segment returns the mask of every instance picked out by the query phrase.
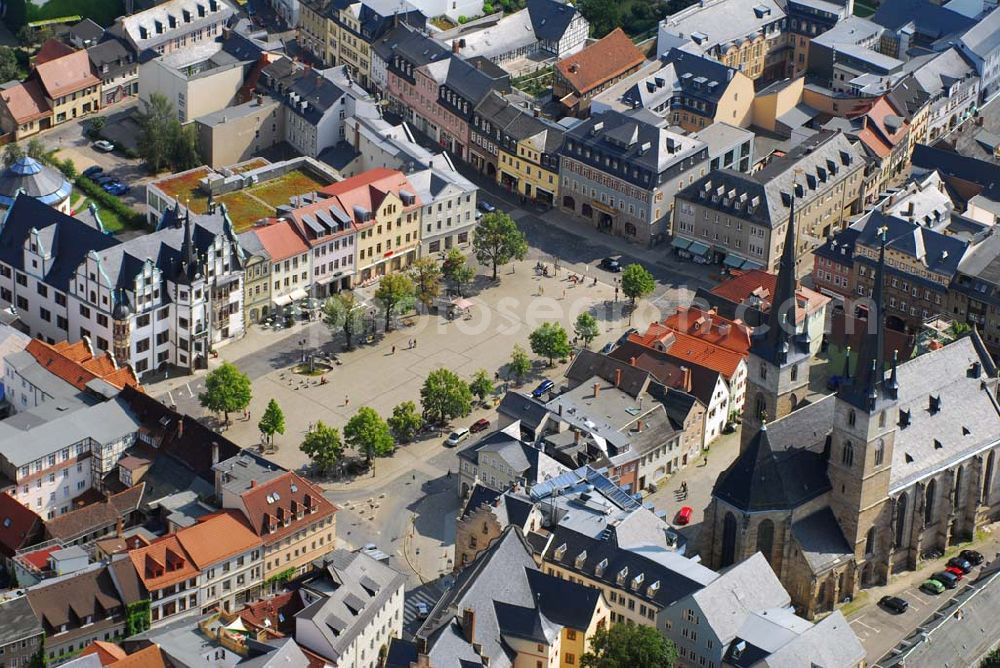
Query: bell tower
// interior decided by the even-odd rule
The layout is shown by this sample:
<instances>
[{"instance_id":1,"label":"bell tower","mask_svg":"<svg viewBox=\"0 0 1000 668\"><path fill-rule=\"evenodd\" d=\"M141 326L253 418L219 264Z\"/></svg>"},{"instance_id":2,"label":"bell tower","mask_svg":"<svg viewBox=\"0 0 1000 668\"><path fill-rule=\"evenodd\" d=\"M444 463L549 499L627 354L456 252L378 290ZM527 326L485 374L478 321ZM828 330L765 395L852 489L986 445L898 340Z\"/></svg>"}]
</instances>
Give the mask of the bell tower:
<instances>
[{"instance_id":1,"label":"bell tower","mask_svg":"<svg viewBox=\"0 0 1000 668\"><path fill-rule=\"evenodd\" d=\"M880 248L874 283L874 301L868 318L867 329L860 349L854 377L843 383L836 395L828 472L831 484L831 508L848 543L854 550L857 563L886 564L885 556L891 545L888 493L895 433L898 395L897 360L894 353L888 379L885 371L883 288L885 277L885 230L882 226L879 230ZM871 569L864 569L870 581L875 574Z\"/></svg>"},{"instance_id":2,"label":"bell tower","mask_svg":"<svg viewBox=\"0 0 1000 668\"><path fill-rule=\"evenodd\" d=\"M796 311L796 229L795 202L800 187L794 183L791 193L780 194L789 207L789 215L776 284L766 325L755 330L748 359L747 385L742 422L741 451L745 449L764 423L776 420L792 412L804 397L807 391L810 359L808 333L797 334Z\"/></svg>"}]
</instances>

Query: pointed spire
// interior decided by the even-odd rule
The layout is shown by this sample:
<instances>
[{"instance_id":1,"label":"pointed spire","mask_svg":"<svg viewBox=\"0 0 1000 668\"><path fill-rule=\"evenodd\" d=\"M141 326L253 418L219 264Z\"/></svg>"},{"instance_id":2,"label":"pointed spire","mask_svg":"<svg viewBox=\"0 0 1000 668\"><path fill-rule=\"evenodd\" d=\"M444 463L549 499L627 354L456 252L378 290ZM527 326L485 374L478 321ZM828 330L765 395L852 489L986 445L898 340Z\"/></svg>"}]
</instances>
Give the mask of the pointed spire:
<instances>
[{"instance_id":1,"label":"pointed spire","mask_svg":"<svg viewBox=\"0 0 1000 668\"><path fill-rule=\"evenodd\" d=\"M780 365L786 364L796 328L796 229L795 205L797 184L793 181L790 194L789 215L776 283L775 291L771 298L767 330L756 353Z\"/></svg>"},{"instance_id":2,"label":"pointed spire","mask_svg":"<svg viewBox=\"0 0 1000 668\"><path fill-rule=\"evenodd\" d=\"M189 267L193 266L195 262L195 252L192 241L192 235L190 217L190 209L189 202L185 212L184 229L184 238L182 250L182 257Z\"/></svg>"},{"instance_id":3,"label":"pointed spire","mask_svg":"<svg viewBox=\"0 0 1000 668\"><path fill-rule=\"evenodd\" d=\"M899 387L897 373L898 350L894 349L892 359L890 378L886 387L889 394L892 399L898 399L898 391Z\"/></svg>"}]
</instances>

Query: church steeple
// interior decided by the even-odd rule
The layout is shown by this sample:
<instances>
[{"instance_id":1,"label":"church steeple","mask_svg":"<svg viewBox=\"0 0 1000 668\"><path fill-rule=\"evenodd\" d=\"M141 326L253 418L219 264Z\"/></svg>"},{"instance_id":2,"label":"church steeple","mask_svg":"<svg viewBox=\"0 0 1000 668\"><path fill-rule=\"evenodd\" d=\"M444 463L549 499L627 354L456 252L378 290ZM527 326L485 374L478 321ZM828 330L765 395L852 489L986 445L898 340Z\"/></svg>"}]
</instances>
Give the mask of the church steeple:
<instances>
[{"instance_id":1,"label":"church steeple","mask_svg":"<svg viewBox=\"0 0 1000 668\"><path fill-rule=\"evenodd\" d=\"M869 314L866 332L860 349L855 378L852 382L843 384L839 396L858 408L872 414L879 408L879 404L886 400L894 400L898 385L895 374L895 360L893 366L893 377L888 385L885 380L884 329L884 296L886 229L883 225L878 231L880 243L879 256L874 277L873 300L872 310Z\"/></svg>"},{"instance_id":2,"label":"church steeple","mask_svg":"<svg viewBox=\"0 0 1000 668\"><path fill-rule=\"evenodd\" d=\"M794 184L790 194L789 217L776 282L775 292L772 296L766 332L754 340L752 347L754 353L780 366L786 363L794 342L796 327L796 230L795 205L797 184Z\"/></svg>"}]
</instances>

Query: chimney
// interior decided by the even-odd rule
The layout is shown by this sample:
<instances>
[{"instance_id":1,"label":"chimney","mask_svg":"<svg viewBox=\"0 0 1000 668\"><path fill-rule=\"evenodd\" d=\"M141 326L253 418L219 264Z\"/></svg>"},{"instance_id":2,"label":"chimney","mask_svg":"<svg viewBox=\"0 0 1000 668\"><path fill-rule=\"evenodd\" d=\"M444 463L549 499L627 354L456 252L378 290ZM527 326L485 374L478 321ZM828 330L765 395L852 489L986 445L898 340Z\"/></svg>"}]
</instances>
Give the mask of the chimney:
<instances>
[{"instance_id":1,"label":"chimney","mask_svg":"<svg viewBox=\"0 0 1000 668\"><path fill-rule=\"evenodd\" d=\"M470 608L463 609L462 618L462 628L465 638L470 644L475 642L475 611Z\"/></svg>"},{"instance_id":2,"label":"chimney","mask_svg":"<svg viewBox=\"0 0 1000 668\"><path fill-rule=\"evenodd\" d=\"M637 358L635 356L631 356L629 362L630 366L636 367Z\"/></svg>"},{"instance_id":3,"label":"chimney","mask_svg":"<svg viewBox=\"0 0 1000 668\"><path fill-rule=\"evenodd\" d=\"M184 430L184 419L182 415L178 421L177 432L177 437L182 439Z\"/></svg>"},{"instance_id":4,"label":"chimney","mask_svg":"<svg viewBox=\"0 0 1000 668\"><path fill-rule=\"evenodd\" d=\"M452 43L452 53L457 54L459 54L461 50L460 44L458 40L453 40Z\"/></svg>"},{"instance_id":5,"label":"chimney","mask_svg":"<svg viewBox=\"0 0 1000 668\"><path fill-rule=\"evenodd\" d=\"M578 430L574 430L574 444L578 445L582 439L582 435L580 431Z\"/></svg>"},{"instance_id":6,"label":"chimney","mask_svg":"<svg viewBox=\"0 0 1000 668\"><path fill-rule=\"evenodd\" d=\"M219 460L219 446L217 442L213 441L212 444L212 466L218 464Z\"/></svg>"},{"instance_id":7,"label":"chimney","mask_svg":"<svg viewBox=\"0 0 1000 668\"><path fill-rule=\"evenodd\" d=\"M593 395L595 399L599 396L600 388L600 383L594 383L593 388Z\"/></svg>"},{"instance_id":8,"label":"chimney","mask_svg":"<svg viewBox=\"0 0 1000 668\"><path fill-rule=\"evenodd\" d=\"M638 432L642 432L644 424L643 425L643 420L639 419L641 420L637 420L636 427L636 431Z\"/></svg>"},{"instance_id":9,"label":"chimney","mask_svg":"<svg viewBox=\"0 0 1000 668\"><path fill-rule=\"evenodd\" d=\"M255 488L257 485L257 481L255 480L251 480L249 485L251 489Z\"/></svg>"},{"instance_id":10,"label":"chimney","mask_svg":"<svg viewBox=\"0 0 1000 668\"><path fill-rule=\"evenodd\" d=\"M617 368L615 371L615 388L620 387L621 382L622 372L621 368Z\"/></svg>"},{"instance_id":11,"label":"chimney","mask_svg":"<svg viewBox=\"0 0 1000 668\"><path fill-rule=\"evenodd\" d=\"M121 538L124 532L124 520L122 517L118 517L116 524L116 537Z\"/></svg>"}]
</instances>

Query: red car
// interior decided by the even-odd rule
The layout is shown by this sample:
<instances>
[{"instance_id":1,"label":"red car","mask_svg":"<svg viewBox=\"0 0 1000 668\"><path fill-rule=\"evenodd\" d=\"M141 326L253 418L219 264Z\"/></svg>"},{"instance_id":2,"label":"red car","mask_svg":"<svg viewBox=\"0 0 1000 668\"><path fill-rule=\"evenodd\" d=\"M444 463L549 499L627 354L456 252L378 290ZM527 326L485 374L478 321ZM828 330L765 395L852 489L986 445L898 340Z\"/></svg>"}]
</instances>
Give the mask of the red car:
<instances>
[{"instance_id":1,"label":"red car","mask_svg":"<svg viewBox=\"0 0 1000 668\"><path fill-rule=\"evenodd\" d=\"M487 419L483 418L476 421L470 428L470 433L477 433L489 429L490 423Z\"/></svg>"},{"instance_id":2,"label":"red car","mask_svg":"<svg viewBox=\"0 0 1000 668\"><path fill-rule=\"evenodd\" d=\"M960 568L952 566L945 567L945 571L951 573L955 575L958 581L962 581L964 574Z\"/></svg>"},{"instance_id":3,"label":"red car","mask_svg":"<svg viewBox=\"0 0 1000 668\"><path fill-rule=\"evenodd\" d=\"M692 513L692 508L687 506L683 506L678 512L676 518L676 524L681 525L687 525L690 521Z\"/></svg>"}]
</instances>

